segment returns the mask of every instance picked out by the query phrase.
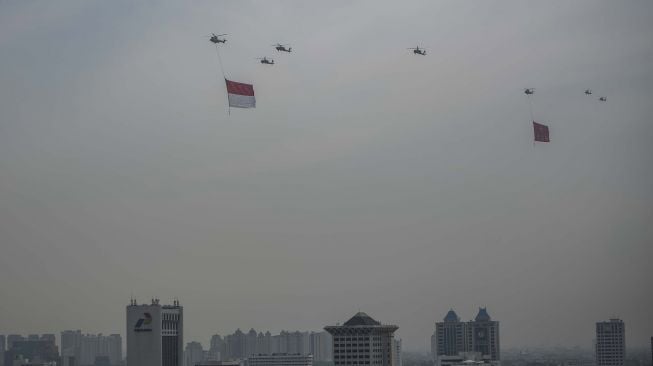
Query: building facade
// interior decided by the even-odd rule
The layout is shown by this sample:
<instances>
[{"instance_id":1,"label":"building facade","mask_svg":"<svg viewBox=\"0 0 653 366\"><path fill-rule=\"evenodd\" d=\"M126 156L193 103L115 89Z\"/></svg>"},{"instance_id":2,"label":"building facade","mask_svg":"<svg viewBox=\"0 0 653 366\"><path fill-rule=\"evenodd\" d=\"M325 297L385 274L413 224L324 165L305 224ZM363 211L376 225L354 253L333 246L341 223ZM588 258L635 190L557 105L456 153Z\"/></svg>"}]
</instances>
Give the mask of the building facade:
<instances>
[{"instance_id":1,"label":"building facade","mask_svg":"<svg viewBox=\"0 0 653 366\"><path fill-rule=\"evenodd\" d=\"M332 336L328 332L324 331L322 332L311 332L309 337L310 341L310 352L313 356L313 360L318 362L333 361Z\"/></svg>"},{"instance_id":2,"label":"building facade","mask_svg":"<svg viewBox=\"0 0 653 366\"><path fill-rule=\"evenodd\" d=\"M278 353L272 354L263 354L251 355L247 360L247 365L250 366L312 366L313 362L313 356L311 355L296 354Z\"/></svg>"},{"instance_id":3,"label":"building facade","mask_svg":"<svg viewBox=\"0 0 653 366\"><path fill-rule=\"evenodd\" d=\"M454 310L449 310L442 322L436 322L435 331L431 339L431 350L433 359L437 366L449 366L461 361L485 362L499 364L500 356L499 322L492 320L485 308L480 308L474 320L467 322L462 322Z\"/></svg>"},{"instance_id":4,"label":"building facade","mask_svg":"<svg viewBox=\"0 0 653 366\"><path fill-rule=\"evenodd\" d=\"M609 321L599 322L596 323L596 332L595 355L597 366L624 366L625 360L625 325L623 321L619 319L610 319Z\"/></svg>"},{"instance_id":5,"label":"building facade","mask_svg":"<svg viewBox=\"0 0 653 366\"><path fill-rule=\"evenodd\" d=\"M153 299L150 305L138 305L133 299L130 305L126 307L127 360L126 366L183 366L183 308L176 299L172 305L160 305L159 299Z\"/></svg>"},{"instance_id":6,"label":"building facade","mask_svg":"<svg viewBox=\"0 0 653 366\"><path fill-rule=\"evenodd\" d=\"M399 328L395 325L384 325L362 312L359 312L342 325L330 326L323 328L333 336L333 356L335 366L358 366L363 365L386 366L394 366L395 359L394 354L394 332Z\"/></svg>"}]
</instances>

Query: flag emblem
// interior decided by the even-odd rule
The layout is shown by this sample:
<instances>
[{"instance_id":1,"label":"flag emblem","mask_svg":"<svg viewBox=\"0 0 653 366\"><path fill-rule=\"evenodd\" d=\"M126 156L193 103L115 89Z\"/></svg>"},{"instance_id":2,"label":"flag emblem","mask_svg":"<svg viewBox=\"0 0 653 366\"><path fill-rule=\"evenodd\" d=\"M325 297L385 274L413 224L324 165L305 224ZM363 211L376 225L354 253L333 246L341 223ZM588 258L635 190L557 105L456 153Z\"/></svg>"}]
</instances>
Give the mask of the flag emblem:
<instances>
[{"instance_id":1,"label":"flag emblem","mask_svg":"<svg viewBox=\"0 0 653 366\"><path fill-rule=\"evenodd\" d=\"M249 84L241 83L232 81L225 78L226 85L227 89L229 106L239 108L256 108L256 103L253 85Z\"/></svg>"},{"instance_id":2,"label":"flag emblem","mask_svg":"<svg viewBox=\"0 0 653 366\"><path fill-rule=\"evenodd\" d=\"M534 141L541 142L550 142L549 133L549 127L546 125L538 123L534 121L533 120L534 137Z\"/></svg>"}]
</instances>

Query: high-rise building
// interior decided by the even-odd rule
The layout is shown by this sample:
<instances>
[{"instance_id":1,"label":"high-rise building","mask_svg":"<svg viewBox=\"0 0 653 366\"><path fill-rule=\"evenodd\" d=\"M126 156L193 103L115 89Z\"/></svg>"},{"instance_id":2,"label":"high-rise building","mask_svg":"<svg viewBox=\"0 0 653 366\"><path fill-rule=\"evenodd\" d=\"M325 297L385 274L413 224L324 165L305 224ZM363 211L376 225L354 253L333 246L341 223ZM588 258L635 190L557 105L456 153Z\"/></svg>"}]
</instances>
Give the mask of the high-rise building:
<instances>
[{"instance_id":1,"label":"high-rise building","mask_svg":"<svg viewBox=\"0 0 653 366\"><path fill-rule=\"evenodd\" d=\"M60 333L61 348L61 353L65 366L71 365L71 360L75 361L73 364L79 365L81 349L81 344L82 334L81 330L67 330Z\"/></svg>"},{"instance_id":2,"label":"high-rise building","mask_svg":"<svg viewBox=\"0 0 653 366\"><path fill-rule=\"evenodd\" d=\"M333 361L333 353L332 344L333 346L332 336L328 332L324 331L325 332L310 332L310 352L313 356L313 360L318 362L325 361Z\"/></svg>"},{"instance_id":3,"label":"high-rise building","mask_svg":"<svg viewBox=\"0 0 653 366\"><path fill-rule=\"evenodd\" d=\"M498 364L500 359L499 322L493 321L487 312L486 308L479 308L479 312L473 321L461 322L456 312L452 309L447 313L442 322L436 322L435 331L431 339L431 350L433 358L437 366L444 366L461 362L465 360L491 362Z\"/></svg>"},{"instance_id":4,"label":"high-rise building","mask_svg":"<svg viewBox=\"0 0 653 366\"><path fill-rule=\"evenodd\" d=\"M114 334L107 336L100 334L82 334L81 330L71 331L73 330L61 331L61 350L62 362L67 366L77 365L80 366L87 366L94 365L97 358L107 358L110 365L120 365L122 361L122 337L118 334Z\"/></svg>"},{"instance_id":5,"label":"high-rise building","mask_svg":"<svg viewBox=\"0 0 653 366\"><path fill-rule=\"evenodd\" d=\"M247 366L312 366L313 362L313 355L275 353L273 354L262 354L252 355L247 358Z\"/></svg>"},{"instance_id":6,"label":"high-rise building","mask_svg":"<svg viewBox=\"0 0 653 366\"><path fill-rule=\"evenodd\" d=\"M186 344L185 355L185 366L194 366L200 362L204 361L204 351L201 343L197 342L190 342Z\"/></svg>"},{"instance_id":7,"label":"high-rise building","mask_svg":"<svg viewBox=\"0 0 653 366\"><path fill-rule=\"evenodd\" d=\"M479 308L479 311L474 321L468 322L468 326L466 338L468 343L472 345L469 351L476 352L484 356L489 356L489 360L494 361L500 360L499 326L499 321L493 321L487 312L486 308Z\"/></svg>"},{"instance_id":8,"label":"high-rise building","mask_svg":"<svg viewBox=\"0 0 653 366\"><path fill-rule=\"evenodd\" d=\"M220 335L216 334L211 337L209 352L208 359L210 361L218 361L222 360L222 356L224 355L225 343L223 339Z\"/></svg>"},{"instance_id":9,"label":"high-rise building","mask_svg":"<svg viewBox=\"0 0 653 366\"><path fill-rule=\"evenodd\" d=\"M625 326L623 321L619 319L610 319L609 321L599 322L596 323L596 342L595 346L596 362L596 366L624 366L625 360Z\"/></svg>"},{"instance_id":10,"label":"high-rise building","mask_svg":"<svg viewBox=\"0 0 653 366\"><path fill-rule=\"evenodd\" d=\"M394 366L395 359L393 346L394 332L399 328L395 325L384 325L362 312L359 312L342 325L330 326L323 328L333 336L333 356L335 366L365 365L388 366Z\"/></svg>"},{"instance_id":11,"label":"high-rise building","mask_svg":"<svg viewBox=\"0 0 653 366\"><path fill-rule=\"evenodd\" d=\"M160 305L159 299L153 299L150 305L138 305L133 299L130 305L126 307L127 360L127 366L183 366L183 308L176 299L172 305Z\"/></svg>"}]
</instances>

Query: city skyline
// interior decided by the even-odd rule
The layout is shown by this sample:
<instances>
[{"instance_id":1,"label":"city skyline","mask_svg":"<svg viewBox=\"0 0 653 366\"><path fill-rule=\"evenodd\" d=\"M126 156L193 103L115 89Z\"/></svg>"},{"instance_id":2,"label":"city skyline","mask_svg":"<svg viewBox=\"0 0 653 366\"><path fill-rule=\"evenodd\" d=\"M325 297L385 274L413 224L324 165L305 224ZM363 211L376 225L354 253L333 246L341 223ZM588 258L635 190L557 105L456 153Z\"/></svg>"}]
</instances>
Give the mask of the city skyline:
<instances>
[{"instance_id":1,"label":"city skyline","mask_svg":"<svg viewBox=\"0 0 653 366\"><path fill-rule=\"evenodd\" d=\"M433 324L452 307L460 314L475 314L478 307L487 307L501 323L501 347L576 345L591 348L595 321L616 316L624 320L629 344L645 346L653 332L653 224L653 123L653 45L653 0L578 0L474 2L451 0L182 1L141 2L69 0L57 1L0 1L0 294L0 333L46 333L78 328L90 333L124 334L124 305L133 293L144 303L157 296L170 303L178 297L186 306L184 339L207 341L214 333L227 334L238 328L314 330L348 318L357 308L397 326L404 350L429 350ZM228 110L226 79L253 85L242 98L257 108ZM534 144L533 119L549 133ZM225 34L226 43L212 44L210 34ZM276 43L293 48L291 53L276 51ZM275 65L261 65L260 57L274 58ZM428 51L424 56L409 49L417 46Z\"/></svg>"}]
</instances>

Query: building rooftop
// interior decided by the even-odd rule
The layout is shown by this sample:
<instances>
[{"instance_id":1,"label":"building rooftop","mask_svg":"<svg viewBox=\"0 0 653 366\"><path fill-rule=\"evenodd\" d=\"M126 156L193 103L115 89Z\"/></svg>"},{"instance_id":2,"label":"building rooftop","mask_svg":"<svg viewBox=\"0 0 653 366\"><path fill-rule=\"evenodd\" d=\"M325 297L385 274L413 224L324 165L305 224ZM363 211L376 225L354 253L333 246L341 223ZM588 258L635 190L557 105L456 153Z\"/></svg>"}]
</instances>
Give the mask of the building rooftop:
<instances>
[{"instance_id":1,"label":"building rooftop","mask_svg":"<svg viewBox=\"0 0 653 366\"><path fill-rule=\"evenodd\" d=\"M444 322L459 322L460 320L456 313L453 309L450 309L444 318Z\"/></svg>"},{"instance_id":2,"label":"building rooftop","mask_svg":"<svg viewBox=\"0 0 653 366\"><path fill-rule=\"evenodd\" d=\"M345 321L344 326L362 326L360 325L366 326L381 325L381 323L375 320L365 313L363 312L359 312L356 314L346 322Z\"/></svg>"},{"instance_id":3,"label":"building rooftop","mask_svg":"<svg viewBox=\"0 0 653 366\"><path fill-rule=\"evenodd\" d=\"M480 322L491 321L491 318L487 312L486 308L482 307L481 307L476 317L475 316L475 321Z\"/></svg>"}]
</instances>

